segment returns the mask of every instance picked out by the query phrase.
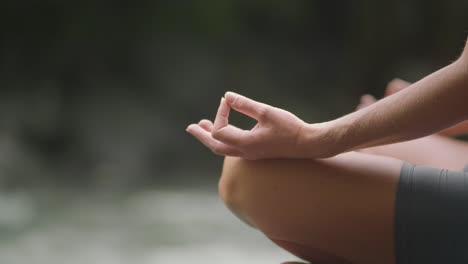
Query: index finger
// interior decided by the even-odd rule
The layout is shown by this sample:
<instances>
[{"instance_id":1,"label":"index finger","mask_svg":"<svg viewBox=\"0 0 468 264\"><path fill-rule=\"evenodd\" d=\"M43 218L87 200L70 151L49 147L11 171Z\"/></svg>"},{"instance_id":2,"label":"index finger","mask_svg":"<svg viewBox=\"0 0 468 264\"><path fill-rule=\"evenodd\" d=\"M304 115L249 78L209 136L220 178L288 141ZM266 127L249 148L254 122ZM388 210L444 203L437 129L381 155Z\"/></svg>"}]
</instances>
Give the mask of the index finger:
<instances>
[{"instance_id":1,"label":"index finger","mask_svg":"<svg viewBox=\"0 0 468 264\"><path fill-rule=\"evenodd\" d=\"M229 116L230 108L228 104L226 102L225 98L221 98L220 106L219 107L214 121L213 128L212 130L215 131L227 126L229 122Z\"/></svg>"},{"instance_id":2,"label":"index finger","mask_svg":"<svg viewBox=\"0 0 468 264\"><path fill-rule=\"evenodd\" d=\"M246 97L232 92L226 92L225 96L226 100L233 109L253 118L260 122L264 121L267 116L268 110L272 107L266 104L261 103Z\"/></svg>"}]
</instances>

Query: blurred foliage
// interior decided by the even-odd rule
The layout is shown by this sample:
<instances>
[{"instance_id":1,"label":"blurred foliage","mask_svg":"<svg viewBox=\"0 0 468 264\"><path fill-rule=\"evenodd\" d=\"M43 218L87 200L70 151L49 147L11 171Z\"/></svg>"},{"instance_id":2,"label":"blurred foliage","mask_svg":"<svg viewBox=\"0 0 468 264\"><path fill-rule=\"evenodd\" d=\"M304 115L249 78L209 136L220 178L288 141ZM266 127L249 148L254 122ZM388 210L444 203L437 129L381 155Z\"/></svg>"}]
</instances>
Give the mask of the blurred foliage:
<instances>
[{"instance_id":1,"label":"blurred foliage","mask_svg":"<svg viewBox=\"0 0 468 264\"><path fill-rule=\"evenodd\" d=\"M0 184L4 188L44 185L66 185L117 190L167 182L177 184L199 184L201 174L213 181L219 171L221 158L215 157L185 133L184 129L190 122L213 117L220 98L226 90L233 90L293 112L310 122L323 121L352 111L360 94L369 93L381 96L386 83L396 76L414 81L454 60L460 52L467 36L468 1L323 1L255 1L239 0L213 1L154 0L110 1L2 0L0 11ZM252 122L235 114L234 121L244 127L251 126Z\"/></svg>"}]
</instances>

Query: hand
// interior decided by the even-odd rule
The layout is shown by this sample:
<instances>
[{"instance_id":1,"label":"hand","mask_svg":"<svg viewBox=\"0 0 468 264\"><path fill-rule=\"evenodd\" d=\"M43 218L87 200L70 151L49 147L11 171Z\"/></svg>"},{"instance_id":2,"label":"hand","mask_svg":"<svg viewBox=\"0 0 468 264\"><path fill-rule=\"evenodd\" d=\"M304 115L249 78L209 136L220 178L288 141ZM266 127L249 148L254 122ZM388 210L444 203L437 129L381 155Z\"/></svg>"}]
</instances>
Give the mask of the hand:
<instances>
[{"instance_id":1,"label":"hand","mask_svg":"<svg viewBox=\"0 0 468 264\"><path fill-rule=\"evenodd\" d=\"M214 123L208 120L202 120L197 124L192 124L187 127L187 131L218 155L227 156L236 156L251 160L271 158L300 158L306 156L303 145L299 144L302 131L307 124L290 112L268 105L228 91L221 100L220 105ZM258 123L250 130L244 130L229 124L229 114L231 108L250 117L255 119Z\"/></svg>"}]
</instances>

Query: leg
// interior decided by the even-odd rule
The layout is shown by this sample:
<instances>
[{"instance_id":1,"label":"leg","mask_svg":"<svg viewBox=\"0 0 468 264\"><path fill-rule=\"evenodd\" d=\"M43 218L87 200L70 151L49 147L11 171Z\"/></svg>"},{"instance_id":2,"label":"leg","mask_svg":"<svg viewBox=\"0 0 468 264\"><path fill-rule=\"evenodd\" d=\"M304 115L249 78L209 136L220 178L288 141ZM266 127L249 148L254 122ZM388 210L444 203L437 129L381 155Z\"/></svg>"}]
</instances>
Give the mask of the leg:
<instances>
[{"instance_id":1,"label":"leg","mask_svg":"<svg viewBox=\"0 0 468 264\"><path fill-rule=\"evenodd\" d=\"M451 170L460 171L468 164L468 143L459 140L437 135L434 135L406 142L374 147L361 150L360 152L393 157L406 161L413 164L430 166L451 169Z\"/></svg>"},{"instance_id":2,"label":"leg","mask_svg":"<svg viewBox=\"0 0 468 264\"><path fill-rule=\"evenodd\" d=\"M226 158L219 186L220 195L230 209L244 221L257 228L278 244L305 260L321 263L380 263L387 264L394 263L394 208L396 187L402 163L401 161L391 158L360 153L349 153L325 160L271 160L249 161L237 158Z\"/></svg>"}]
</instances>

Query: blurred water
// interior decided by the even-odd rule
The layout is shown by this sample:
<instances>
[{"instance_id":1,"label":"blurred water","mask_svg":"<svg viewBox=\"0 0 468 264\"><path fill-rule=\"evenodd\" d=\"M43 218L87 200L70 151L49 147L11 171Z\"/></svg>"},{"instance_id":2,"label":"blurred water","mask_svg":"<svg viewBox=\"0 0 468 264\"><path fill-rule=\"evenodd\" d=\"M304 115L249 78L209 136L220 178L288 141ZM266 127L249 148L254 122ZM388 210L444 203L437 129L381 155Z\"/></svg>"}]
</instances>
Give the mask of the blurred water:
<instances>
[{"instance_id":1,"label":"blurred water","mask_svg":"<svg viewBox=\"0 0 468 264\"><path fill-rule=\"evenodd\" d=\"M234 217L222 204L214 191L190 190L156 190L125 195L84 195L80 192L48 193L34 194L17 192L0 194L0 263L5 264L32 263L52 263L70 264L74 263L105 264L110 263L117 264L130 263L134 264L163 263L180 264L184 263L199 264L213 263L222 264L271 264L294 259L291 255L275 246L259 232L247 226Z\"/></svg>"}]
</instances>

